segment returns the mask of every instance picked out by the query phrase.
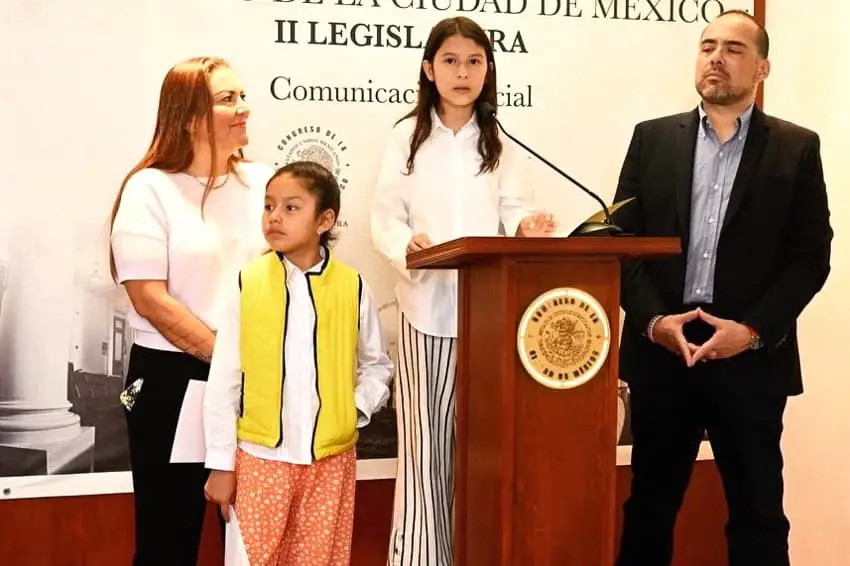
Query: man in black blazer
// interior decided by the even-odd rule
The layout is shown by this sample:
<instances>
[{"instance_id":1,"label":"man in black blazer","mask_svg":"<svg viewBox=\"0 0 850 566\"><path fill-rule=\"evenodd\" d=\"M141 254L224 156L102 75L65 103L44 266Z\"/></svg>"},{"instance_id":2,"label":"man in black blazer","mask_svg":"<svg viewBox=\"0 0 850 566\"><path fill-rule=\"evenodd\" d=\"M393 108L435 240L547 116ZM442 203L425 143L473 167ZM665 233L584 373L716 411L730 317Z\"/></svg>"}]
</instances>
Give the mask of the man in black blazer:
<instances>
[{"instance_id":1,"label":"man in black blazer","mask_svg":"<svg viewBox=\"0 0 850 566\"><path fill-rule=\"evenodd\" d=\"M754 104L757 88L769 73L767 33L749 14L732 11L719 16L702 31L696 70L696 87L703 101L694 111L637 124L622 168L615 200L638 197L618 212L618 225L636 235L681 237L683 255L623 264L621 301L626 314L620 354L621 376L630 386L633 438L631 495L624 507L624 522L618 566L665 566L671 563L674 526L702 438L707 433L724 486L729 515L726 531L730 566L787 566L789 524L783 509L783 460L780 443L787 397L803 392L796 328L797 317L824 284L828 274L832 234L817 133L767 115Z\"/></svg>"}]
</instances>

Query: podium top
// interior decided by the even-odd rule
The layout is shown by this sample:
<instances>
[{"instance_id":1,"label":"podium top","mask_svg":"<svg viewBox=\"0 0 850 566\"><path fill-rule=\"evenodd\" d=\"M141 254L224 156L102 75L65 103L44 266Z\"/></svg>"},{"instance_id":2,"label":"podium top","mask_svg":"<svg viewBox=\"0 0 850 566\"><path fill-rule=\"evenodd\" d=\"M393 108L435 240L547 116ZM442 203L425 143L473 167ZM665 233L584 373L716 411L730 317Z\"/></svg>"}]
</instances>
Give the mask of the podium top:
<instances>
[{"instance_id":1,"label":"podium top","mask_svg":"<svg viewBox=\"0 0 850 566\"><path fill-rule=\"evenodd\" d=\"M557 258L566 259L571 257L614 256L624 260L681 254L680 238L674 237L601 236L560 238L536 237L531 238L498 236L496 237L467 237L453 240L407 255L407 265L409 269L455 269L471 263L500 256L546 256L553 261Z\"/></svg>"}]
</instances>

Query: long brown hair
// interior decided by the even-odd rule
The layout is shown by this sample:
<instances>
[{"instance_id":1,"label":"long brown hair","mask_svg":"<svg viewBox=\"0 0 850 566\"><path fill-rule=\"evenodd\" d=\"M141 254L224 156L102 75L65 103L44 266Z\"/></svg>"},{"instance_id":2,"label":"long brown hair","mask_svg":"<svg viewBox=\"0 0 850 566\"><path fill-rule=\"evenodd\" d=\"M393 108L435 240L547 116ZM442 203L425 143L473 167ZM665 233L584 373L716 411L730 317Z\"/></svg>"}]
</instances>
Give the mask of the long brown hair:
<instances>
[{"instance_id":1,"label":"long brown hair","mask_svg":"<svg viewBox=\"0 0 850 566\"><path fill-rule=\"evenodd\" d=\"M480 133L478 141L478 151L483 159L478 173L491 172L497 168L502 151L502 143L498 134L498 128L495 118L492 114L481 109L482 103L488 102L493 108L497 107L497 79L493 48L487 34L477 23L466 17L453 17L441 21L432 28L424 48L423 61L427 61L433 65L436 54L445 41L451 37L457 35L470 39L484 49L487 62L487 72L482 90L475 103L475 113ZM407 175L413 172L416 153L432 131L431 110L440 108L440 97L435 83L429 80L420 64L419 86L416 107L403 117L398 122L415 116L416 123L410 144L409 156L407 162Z\"/></svg>"},{"instance_id":2,"label":"long brown hair","mask_svg":"<svg viewBox=\"0 0 850 566\"><path fill-rule=\"evenodd\" d=\"M201 210L215 182L214 174L223 172L214 172L216 150L215 137L213 129L213 98L210 85L210 76L216 69L230 66L224 59L213 57L195 57L176 64L166 74L161 87L155 130L148 150L139 163L131 169L124 179L113 204L109 227L110 236L127 182L136 173L147 168L155 168L171 173L185 171L194 160L193 133L200 135L195 126L205 123L210 152L210 170L201 202ZM240 149L228 158L225 173L235 172L235 164L245 159ZM117 272L113 253L110 245L110 270L113 278L117 283Z\"/></svg>"}]
</instances>

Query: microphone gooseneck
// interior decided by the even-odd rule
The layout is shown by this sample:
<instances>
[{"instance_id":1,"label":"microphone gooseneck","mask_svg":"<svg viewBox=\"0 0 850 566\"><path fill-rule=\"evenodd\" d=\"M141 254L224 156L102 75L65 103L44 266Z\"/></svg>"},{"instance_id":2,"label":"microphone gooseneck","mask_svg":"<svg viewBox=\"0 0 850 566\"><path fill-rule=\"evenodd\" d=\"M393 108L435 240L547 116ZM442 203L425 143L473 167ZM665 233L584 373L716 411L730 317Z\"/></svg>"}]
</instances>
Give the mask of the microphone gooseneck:
<instances>
[{"instance_id":1,"label":"microphone gooseneck","mask_svg":"<svg viewBox=\"0 0 850 566\"><path fill-rule=\"evenodd\" d=\"M484 113L493 117L501 131L509 138L552 169L571 182L595 200L600 204L605 215L605 219L604 223L588 223L584 224L577 229L575 235L600 235L598 234L610 235L617 234L623 231L615 225L611 217L609 209L602 198L556 166L508 132L497 118L497 110L490 102L484 102L480 104L480 110Z\"/></svg>"}]
</instances>

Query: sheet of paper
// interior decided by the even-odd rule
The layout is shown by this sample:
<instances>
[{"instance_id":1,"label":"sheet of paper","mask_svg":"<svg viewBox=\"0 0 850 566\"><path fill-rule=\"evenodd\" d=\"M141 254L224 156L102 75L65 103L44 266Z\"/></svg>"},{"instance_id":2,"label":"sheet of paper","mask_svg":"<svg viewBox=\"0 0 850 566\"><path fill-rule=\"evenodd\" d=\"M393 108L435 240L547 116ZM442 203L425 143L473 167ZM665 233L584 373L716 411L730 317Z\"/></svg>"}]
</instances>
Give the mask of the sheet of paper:
<instances>
[{"instance_id":1,"label":"sheet of paper","mask_svg":"<svg viewBox=\"0 0 850 566\"><path fill-rule=\"evenodd\" d=\"M170 463L203 463L205 459L205 443L203 423L203 401L206 382L197 380L190 380L182 403L170 459Z\"/></svg>"},{"instance_id":2,"label":"sheet of paper","mask_svg":"<svg viewBox=\"0 0 850 566\"><path fill-rule=\"evenodd\" d=\"M230 514L230 519L226 525L225 538L224 566L250 566L247 554L234 508L231 504L229 508Z\"/></svg>"}]
</instances>

